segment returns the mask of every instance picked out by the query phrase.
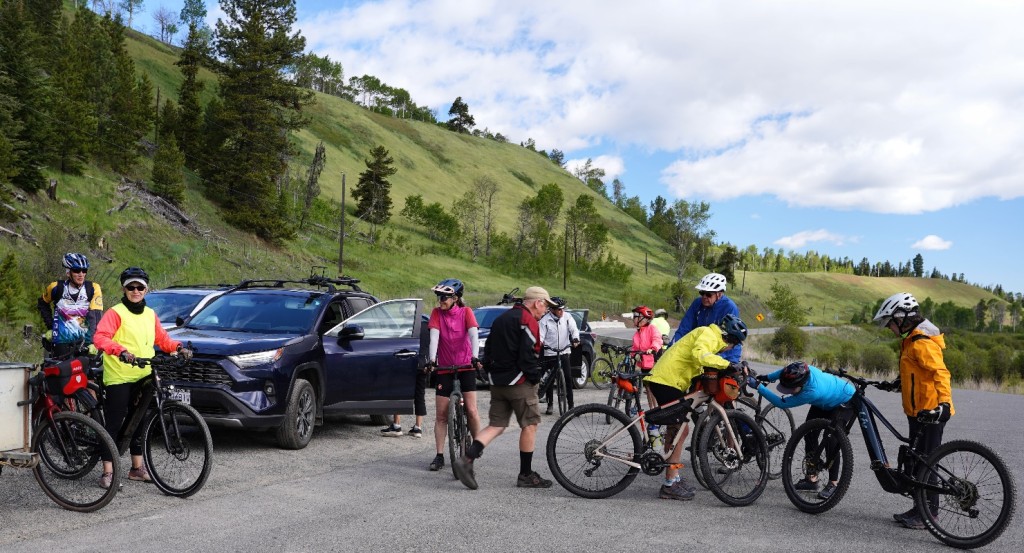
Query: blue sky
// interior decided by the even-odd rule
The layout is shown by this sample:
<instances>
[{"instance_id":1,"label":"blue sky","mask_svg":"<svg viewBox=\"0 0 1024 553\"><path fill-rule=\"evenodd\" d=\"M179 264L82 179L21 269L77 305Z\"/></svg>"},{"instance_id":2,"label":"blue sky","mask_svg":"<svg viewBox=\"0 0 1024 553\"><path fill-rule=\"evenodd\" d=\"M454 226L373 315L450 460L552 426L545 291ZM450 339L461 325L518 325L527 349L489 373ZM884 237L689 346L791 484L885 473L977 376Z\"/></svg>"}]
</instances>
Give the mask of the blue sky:
<instances>
[{"instance_id":1,"label":"blue sky","mask_svg":"<svg viewBox=\"0 0 1024 553\"><path fill-rule=\"evenodd\" d=\"M590 158L646 204L656 197L710 201L717 238L738 245L817 251L834 257L905 262L920 252L928 270L965 274L969 281L1024 293L1024 257L1018 239L1024 232L1024 46L1019 37L1024 4L1007 0L952 1L686 0L615 2L604 0L517 1L407 0L357 1L297 0L299 26L309 49L343 63L346 78L367 73L410 91L414 101L445 114L456 95L465 99L478 124L518 142L533 138L540 149L561 149L572 165ZM181 0L149 0L135 27L152 28L151 12L162 6L178 12ZM211 21L219 15L216 2L208 1Z\"/></svg>"}]
</instances>

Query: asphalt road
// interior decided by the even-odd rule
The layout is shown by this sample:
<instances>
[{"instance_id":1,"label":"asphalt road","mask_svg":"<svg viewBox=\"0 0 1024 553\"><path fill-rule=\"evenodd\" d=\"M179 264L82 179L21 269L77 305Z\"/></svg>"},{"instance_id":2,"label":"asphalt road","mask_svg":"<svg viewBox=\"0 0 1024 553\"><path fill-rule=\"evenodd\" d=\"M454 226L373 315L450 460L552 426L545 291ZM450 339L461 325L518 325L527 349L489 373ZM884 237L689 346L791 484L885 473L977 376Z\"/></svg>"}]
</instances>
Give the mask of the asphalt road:
<instances>
[{"instance_id":1,"label":"asphalt road","mask_svg":"<svg viewBox=\"0 0 1024 553\"><path fill-rule=\"evenodd\" d=\"M271 435L214 428L215 468L205 488L188 500L165 497L151 485L127 481L112 503L97 513L81 514L62 510L46 498L28 471L6 468L0 478L0 551L257 551L579 551L691 549L770 551L932 552L946 548L927 532L902 529L889 516L910 507L910 500L882 492L869 470L859 429L851 435L856 455L854 482L838 508L819 516L805 515L791 506L779 481L771 481L762 497L750 507L730 509L704 490L691 502L657 500L658 478L641 475L626 491L605 500L579 499L556 484L548 490L516 489L517 427L490 446L476 468L481 489L470 491L453 478L449 467L435 474L425 469L433 455L430 421L425 438L382 438L365 417L343 417L319 427L310 446L297 452L276 449ZM947 426L946 439L969 438L991 445L1010 466L1019 485L1024 481L1024 435L1019 428L1024 397L957 389L954 396L957 414ZM1019 511L1007 532L986 551L1024 551L1024 525ZM873 392L871 396L902 430L905 426L896 394ZM545 437L555 417L544 417L533 468L550 477L543 454ZM607 393L589 388L577 392L577 403L604 402ZM482 409L486 413L487 391L480 393ZM802 410L794 414L799 424L805 415Z\"/></svg>"}]
</instances>

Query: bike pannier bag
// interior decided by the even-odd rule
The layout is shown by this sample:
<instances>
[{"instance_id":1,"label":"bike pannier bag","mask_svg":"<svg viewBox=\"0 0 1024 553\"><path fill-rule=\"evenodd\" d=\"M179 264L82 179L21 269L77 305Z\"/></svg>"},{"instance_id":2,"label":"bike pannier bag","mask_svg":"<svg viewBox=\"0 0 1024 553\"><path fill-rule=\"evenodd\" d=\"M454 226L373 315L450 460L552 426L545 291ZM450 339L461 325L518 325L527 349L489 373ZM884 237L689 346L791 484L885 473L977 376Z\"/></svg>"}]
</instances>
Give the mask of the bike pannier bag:
<instances>
[{"instance_id":1,"label":"bike pannier bag","mask_svg":"<svg viewBox=\"0 0 1024 553\"><path fill-rule=\"evenodd\" d=\"M81 358L74 358L62 361L52 366L43 367L44 381L44 387L47 394L54 395L71 395L76 391L87 387L88 381L83 362Z\"/></svg>"},{"instance_id":2,"label":"bike pannier bag","mask_svg":"<svg viewBox=\"0 0 1024 553\"><path fill-rule=\"evenodd\" d=\"M651 408L644 413L647 424L666 425L675 425L684 423L690 408L691 402L687 400L676 400L665 405Z\"/></svg>"}]
</instances>

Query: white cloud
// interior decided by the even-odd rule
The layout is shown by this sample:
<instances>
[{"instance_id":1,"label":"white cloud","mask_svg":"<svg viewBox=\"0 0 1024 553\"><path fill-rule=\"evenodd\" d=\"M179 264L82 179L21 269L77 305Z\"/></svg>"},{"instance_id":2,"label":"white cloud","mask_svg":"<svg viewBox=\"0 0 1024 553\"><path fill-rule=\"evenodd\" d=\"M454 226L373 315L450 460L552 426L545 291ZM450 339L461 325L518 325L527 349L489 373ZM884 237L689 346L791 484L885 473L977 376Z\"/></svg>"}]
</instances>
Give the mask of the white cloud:
<instances>
[{"instance_id":1,"label":"white cloud","mask_svg":"<svg viewBox=\"0 0 1024 553\"><path fill-rule=\"evenodd\" d=\"M830 232L824 229L802 231L792 235L780 238L774 241L774 244L789 249L799 249L804 247L813 242L829 242L840 246L848 242L856 242L856 238L847 237Z\"/></svg>"},{"instance_id":2,"label":"white cloud","mask_svg":"<svg viewBox=\"0 0 1024 553\"><path fill-rule=\"evenodd\" d=\"M605 173L604 181L609 184L616 178L620 178L626 171L624 162L622 158L617 156L602 155L591 158L591 166L597 168L603 169ZM566 168L571 174L575 174L576 169L586 164L587 159L581 158L567 160L565 164Z\"/></svg>"},{"instance_id":3,"label":"white cloud","mask_svg":"<svg viewBox=\"0 0 1024 553\"><path fill-rule=\"evenodd\" d=\"M948 250L953 244L951 241L945 240L936 235L928 235L914 243L911 247L915 249L932 250Z\"/></svg>"},{"instance_id":4,"label":"white cloud","mask_svg":"<svg viewBox=\"0 0 1024 553\"><path fill-rule=\"evenodd\" d=\"M995 0L984 2L909 0L895 4L881 0L824 2L809 0L744 2L712 0L625 2L605 0L520 1L382 0L301 16L300 27L311 49L343 62L347 76L371 74L410 91L415 101L446 111L455 96L462 96L479 123L518 142L533 137L539 149L577 150L627 147L679 155L662 173L662 182L676 197L721 200L753 195L775 196L791 205L895 213L917 213L939 210L986 196L1008 199L1024 196L1024 110L1019 109L1024 81L1024 41L1019 40L1019 22L1024 20L1024 3Z\"/></svg>"}]
</instances>

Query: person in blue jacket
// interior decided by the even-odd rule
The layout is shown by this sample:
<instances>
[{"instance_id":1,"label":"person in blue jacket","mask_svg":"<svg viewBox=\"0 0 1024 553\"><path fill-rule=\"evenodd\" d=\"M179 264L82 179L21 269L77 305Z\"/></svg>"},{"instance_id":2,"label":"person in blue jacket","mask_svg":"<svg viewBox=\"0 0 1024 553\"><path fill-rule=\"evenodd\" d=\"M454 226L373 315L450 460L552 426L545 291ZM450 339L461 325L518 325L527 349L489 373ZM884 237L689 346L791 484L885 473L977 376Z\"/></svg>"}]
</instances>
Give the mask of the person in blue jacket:
<instances>
[{"instance_id":1,"label":"person in blue jacket","mask_svg":"<svg viewBox=\"0 0 1024 553\"><path fill-rule=\"evenodd\" d=\"M732 315L739 318L739 309L733 301L725 295L727 280L725 276L717 273L711 273L704 276L695 288L699 291L699 296L691 304L683 316L670 343L675 343L694 329L719 322L727 315ZM720 355L728 361L734 363L740 363L742 351L742 345L738 345Z\"/></svg>"},{"instance_id":2,"label":"person in blue jacket","mask_svg":"<svg viewBox=\"0 0 1024 553\"><path fill-rule=\"evenodd\" d=\"M748 376L748 386L756 389L767 401L780 408L790 408L803 405L810 405L805 422L816 418L839 420L845 425L853 414L853 410L843 405L853 397L855 390L852 384L844 379L822 371L801 361L791 363L782 369L756 378ZM829 469L829 483L819 491L818 497L824 500L832 496L836 489L840 467L840 463L832 463ZM817 474L812 474L808 474L794 485L797 490L809 491L818 490ZM805 439L805 449L808 453L818 446L820 431L808 433ZM779 380L777 389L783 396L778 396L764 385L763 381L772 382ZM828 446L828 456L833 457L839 447L838 443Z\"/></svg>"}]
</instances>

